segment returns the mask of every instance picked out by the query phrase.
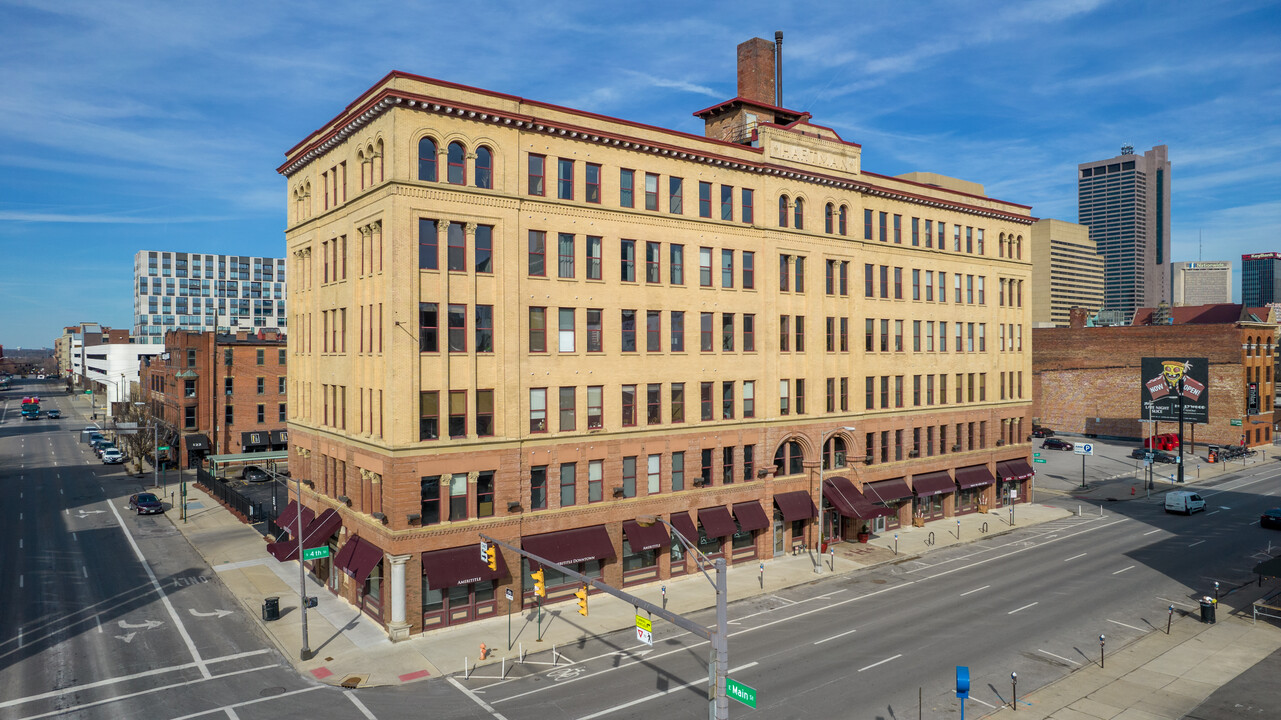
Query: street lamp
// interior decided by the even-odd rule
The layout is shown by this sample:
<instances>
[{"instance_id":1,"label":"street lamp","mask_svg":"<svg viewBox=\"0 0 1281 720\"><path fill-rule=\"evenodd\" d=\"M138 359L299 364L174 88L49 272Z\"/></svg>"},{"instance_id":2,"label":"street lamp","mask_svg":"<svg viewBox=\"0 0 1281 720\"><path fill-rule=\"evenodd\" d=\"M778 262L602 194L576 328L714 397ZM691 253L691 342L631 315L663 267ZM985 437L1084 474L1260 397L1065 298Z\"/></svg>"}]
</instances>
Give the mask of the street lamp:
<instances>
[{"instance_id":1,"label":"street lamp","mask_svg":"<svg viewBox=\"0 0 1281 720\"><path fill-rule=\"evenodd\" d=\"M727 587L726 564L723 556L712 561L666 520L655 515L643 515L636 518L637 524L648 527L660 522L678 539L687 551L693 553L699 569L716 592L716 629L709 656L709 684L713 685L709 693L709 717L715 720L728 720L728 697L726 693L726 680L728 676L727 613ZM704 564L713 566L716 572L715 581L707 572Z\"/></svg>"},{"instance_id":2,"label":"street lamp","mask_svg":"<svg viewBox=\"0 0 1281 720\"><path fill-rule=\"evenodd\" d=\"M303 506L301 492L302 481L301 477L293 478L297 484L298 495L297 500L297 510L295 520L296 526L294 534L297 540L297 546L299 570L300 612L301 624L301 637L300 660L305 661L310 660L313 656L313 652L309 647L307 617L308 598L306 592L306 574L305 565L302 554L304 549L302 527ZM273 484L284 476L277 473L273 470L262 468L264 472L272 476Z\"/></svg>"},{"instance_id":3,"label":"street lamp","mask_svg":"<svg viewBox=\"0 0 1281 720\"><path fill-rule=\"evenodd\" d=\"M818 560L815 564L814 571L817 575L822 573L822 541L825 534L824 519L824 474L826 458L826 442L835 434L840 431L855 432L855 427L839 427L827 432L820 441L820 465L818 501L818 541L816 549Z\"/></svg>"}]
</instances>

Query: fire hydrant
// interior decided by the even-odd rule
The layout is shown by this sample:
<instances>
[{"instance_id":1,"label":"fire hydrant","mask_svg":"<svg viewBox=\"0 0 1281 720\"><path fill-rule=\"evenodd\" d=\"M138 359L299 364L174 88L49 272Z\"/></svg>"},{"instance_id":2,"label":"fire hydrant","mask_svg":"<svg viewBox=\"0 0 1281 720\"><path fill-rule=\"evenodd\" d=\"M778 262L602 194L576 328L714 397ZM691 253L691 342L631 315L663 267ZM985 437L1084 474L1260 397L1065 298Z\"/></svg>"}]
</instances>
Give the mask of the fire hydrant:
<instances>
[{"instance_id":1,"label":"fire hydrant","mask_svg":"<svg viewBox=\"0 0 1281 720\"><path fill-rule=\"evenodd\" d=\"M486 660L489 651L485 643L480 643L480 649L479 656L480 660Z\"/></svg>"}]
</instances>

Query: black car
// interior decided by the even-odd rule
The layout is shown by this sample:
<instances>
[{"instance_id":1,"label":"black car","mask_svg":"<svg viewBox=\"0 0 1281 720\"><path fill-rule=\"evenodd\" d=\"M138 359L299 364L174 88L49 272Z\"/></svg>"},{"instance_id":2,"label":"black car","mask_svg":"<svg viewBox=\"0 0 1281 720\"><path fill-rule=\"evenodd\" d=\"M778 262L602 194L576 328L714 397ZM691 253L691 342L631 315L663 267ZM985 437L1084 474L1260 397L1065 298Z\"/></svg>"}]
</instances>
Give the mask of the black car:
<instances>
[{"instance_id":1,"label":"black car","mask_svg":"<svg viewBox=\"0 0 1281 720\"><path fill-rule=\"evenodd\" d=\"M1266 528L1281 529L1281 508L1273 508L1263 513L1260 517L1260 528Z\"/></svg>"},{"instance_id":2,"label":"black car","mask_svg":"<svg viewBox=\"0 0 1281 720\"><path fill-rule=\"evenodd\" d=\"M1069 451L1073 450L1073 444L1069 442L1051 437L1044 440L1041 447L1043 449L1065 450Z\"/></svg>"},{"instance_id":3,"label":"black car","mask_svg":"<svg viewBox=\"0 0 1281 720\"><path fill-rule=\"evenodd\" d=\"M1056 434L1052 429L1044 427L1035 427L1032 432L1032 436L1036 438L1045 438L1052 437Z\"/></svg>"},{"instance_id":4,"label":"black car","mask_svg":"<svg viewBox=\"0 0 1281 720\"><path fill-rule=\"evenodd\" d=\"M137 514L152 514L164 512L163 504L154 494L145 492L131 495L128 501L128 508L132 510L136 510Z\"/></svg>"},{"instance_id":5,"label":"black car","mask_svg":"<svg viewBox=\"0 0 1281 720\"><path fill-rule=\"evenodd\" d=\"M50 419L57 419L61 418L61 411L57 409L50 409L47 414Z\"/></svg>"},{"instance_id":6,"label":"black car","mask_svg":"<svg viewBox=\"0 0 1281 720\"><path fill-rule=\"evenodd\" d=\"M264 482L270 480L271 476L265 471L258 466L250 465L245 467L242 473L242 478L249 482Z\"/></svg>"},{"instance_id":7,"label":"black car","mask_svg":"<svg viewBox=\"0 0 1281 720\"><path fill-rule=\"evenodd\" d=\"M1161 450L1142 448L1134 448L1129 457L1142 460L1146 459L1148 453L1151 453L1153 462L1160 463L1176 463L1178 459L1172 454Z\"/></svg>"}]
</instances>

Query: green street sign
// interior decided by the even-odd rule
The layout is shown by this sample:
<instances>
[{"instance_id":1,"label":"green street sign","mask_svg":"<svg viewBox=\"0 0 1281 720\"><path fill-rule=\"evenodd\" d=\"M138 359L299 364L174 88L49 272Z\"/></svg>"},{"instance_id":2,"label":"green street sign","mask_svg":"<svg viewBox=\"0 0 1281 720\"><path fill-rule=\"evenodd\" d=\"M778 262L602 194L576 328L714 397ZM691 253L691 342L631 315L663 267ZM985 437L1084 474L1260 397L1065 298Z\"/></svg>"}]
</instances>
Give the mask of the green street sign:
<instances>
[{"instance_id":1,"label":"green street sign","mask_svg":"<svg viewBox=\"0 0 1281 720\"><path fill-rule=\"evenodd\" d=\"M1034 458L1038 458L1041 457L1041 453L1037 452L1034 452L1033 455Z\"/></svg>"},{"instance_id":2,"label":"green street sign","mask_svg":"<svg viewBox=\"0 0 1281 720\"><path fill-rule=\"evenodd\" d=\"M92 395L92 390L87 389L83 391L83 393L88 395Z\"/></svg>"},{"instance_id":3,"label":"green street sign","mask_svg":"<svg viewBox=\"0 0 1281 720\"><path fill-rule=\"evenodd\" d=\"M733 680L734 679L726 678L726 691L728 696L753 709L757 709L757 692L755 689Z\"/></svg>"},{"instance_id":4,"label":"green street sign","mask_svg":"<svg viewBox=\"0 0 1281 720\"><path fill-rule=\"evenodd\" d=\"M1047 459L1035 458L1033 460L1034 463L1047 463Z\"/></svg>"},{"instance_id":5,"label":"green street sign","mask_svg":"<svg viewBox=\"0 0 1281 720\"><path fill-rule=\"evenodd\" d=\"M171 447L169 446L162 446L158 447L159 452L160 451L167 451L171 449Z\"/></svg>"},{"instance_id":6,"label":"green street sign","mask_svg":"<svg viewBox=\"0 0 1281 720\"><path fill-rule=\"evenodd\" d=\"M1230 422L1230 426L1242 426L1243 423L1241 419L1231 419Z\"/></svg>"},{"instance_id":7,"label":"green street sign","mask_svg":"<svg viewBox=\"0 0 1281 720\"><path fill-rule=\"evenodd\" d=\"M313 560L326 558L330 556L329 546L320 546L322 547L310 548L305 548L302 553L302 558L304 561L309 560Z\"/></svg>"}]
</instances>

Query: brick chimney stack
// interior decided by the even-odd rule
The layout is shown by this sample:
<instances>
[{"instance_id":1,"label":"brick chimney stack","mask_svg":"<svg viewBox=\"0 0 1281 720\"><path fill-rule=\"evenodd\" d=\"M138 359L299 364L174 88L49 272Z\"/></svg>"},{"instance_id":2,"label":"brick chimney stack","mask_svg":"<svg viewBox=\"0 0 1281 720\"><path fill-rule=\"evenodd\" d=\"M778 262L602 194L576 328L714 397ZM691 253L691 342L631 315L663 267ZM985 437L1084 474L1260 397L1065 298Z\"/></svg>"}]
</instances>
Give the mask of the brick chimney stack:
<instances>
[{"instance_id":1,"label":"brick chimney stack","mask_svg":"<svg viewBox=\"0 0 1281 720\"><path fill-rule=\"evenodd\" d=\"M1072 307L1069 312L1069 327L1074 329L1085 328L1089 314L1087 309L1079 307Z\"/></svg>"},{"instance_id":2,"label":"brick chimney stack","mask_svg":"<svg viewBox=\"0 0 1281 720\"><path fill-rule=\"evenodd\" d=\"M775 103L775 43L761 38L755 38L737 45L737 93L740 98L772 107Z\"/></svg>"}]
</instances>

